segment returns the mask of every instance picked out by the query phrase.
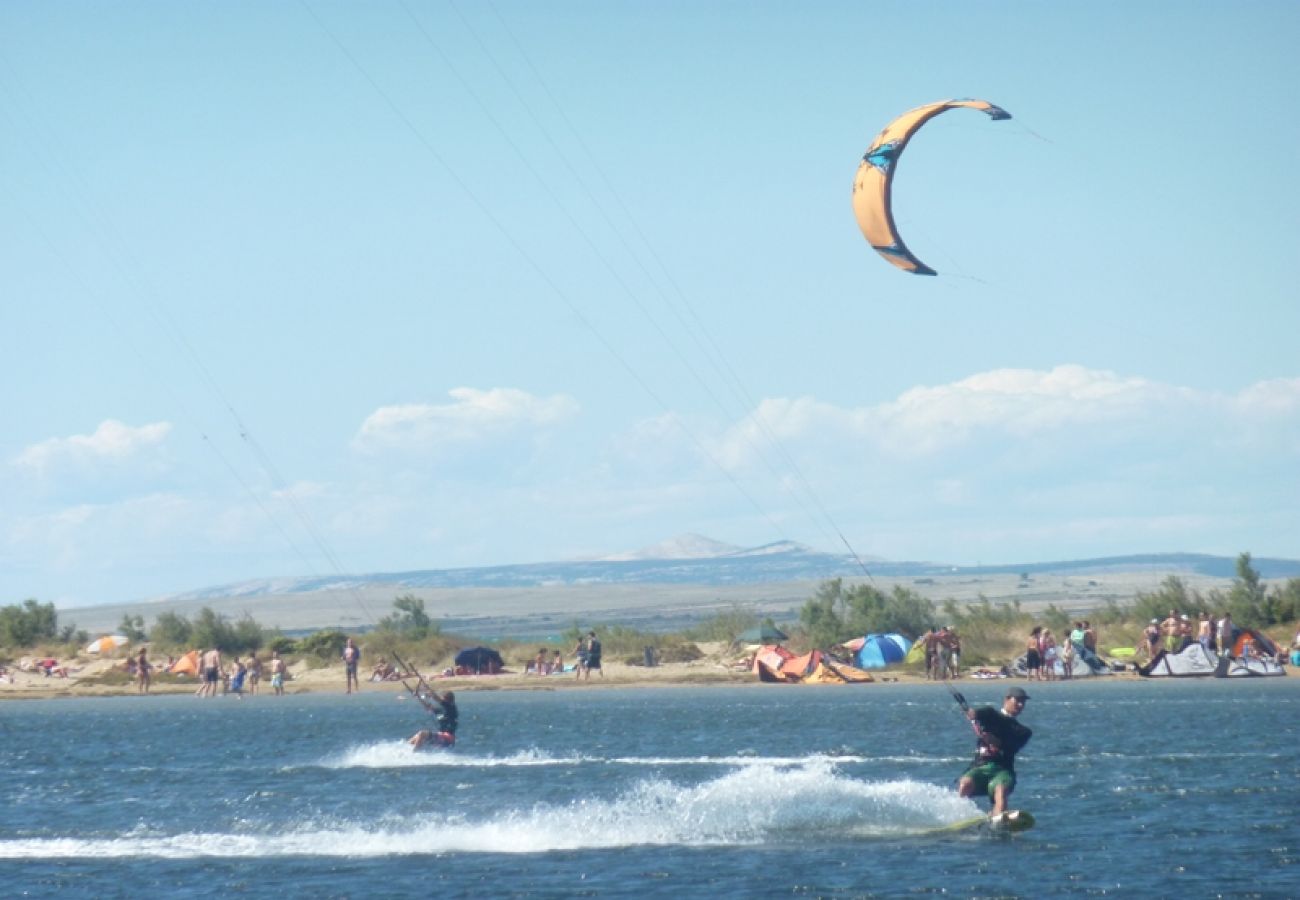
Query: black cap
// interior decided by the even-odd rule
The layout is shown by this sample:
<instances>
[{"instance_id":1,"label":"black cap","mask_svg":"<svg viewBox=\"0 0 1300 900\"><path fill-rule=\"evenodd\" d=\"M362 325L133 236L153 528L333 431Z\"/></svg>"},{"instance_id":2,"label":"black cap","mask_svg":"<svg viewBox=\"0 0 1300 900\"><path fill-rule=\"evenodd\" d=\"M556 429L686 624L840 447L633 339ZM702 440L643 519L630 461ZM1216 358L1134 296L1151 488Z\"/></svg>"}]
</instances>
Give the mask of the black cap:
<instances>
[{"instance_id":1,"label":"black cap","mask_svg":"<svg viewBox=\"0 0 1300 900\"><path fill-rule=\"evenodd\" d=\"M1006 697L1026 701L1030 699L1028 694L1021 687L1012 687L1007 692Z\"/></svg>"}]
</instances>

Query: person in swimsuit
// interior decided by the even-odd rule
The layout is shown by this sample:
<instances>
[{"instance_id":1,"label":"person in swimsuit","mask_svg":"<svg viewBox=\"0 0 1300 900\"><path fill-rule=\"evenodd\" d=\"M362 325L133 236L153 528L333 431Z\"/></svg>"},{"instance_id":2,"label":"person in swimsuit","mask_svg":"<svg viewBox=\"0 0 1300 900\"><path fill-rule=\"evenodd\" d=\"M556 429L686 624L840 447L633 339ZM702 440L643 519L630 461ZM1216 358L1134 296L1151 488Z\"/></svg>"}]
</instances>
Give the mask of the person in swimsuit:
<instances>
[{"instance_id":1,"label":"person in swimsuit","mask_svg":"<svg viewBox=\"0 0 1300 900\"><path fill-rule=\"evenodd\" d=\"M281 658L279 652L274 651L272 657L268 664L269 671L271 676L271 683L275 696L282 696L284 693L284 683L285 663Z\"/></svg>"},{"instance_id":2,"label":"person in swimsuit","mask_svg":"<svg viewBox=\"0 0 1300 900\"><path fill-rule=\"evenodd\" d=\"M1040 643L1041 626L1035 626L1030 633L1026 647L1026 667L1028 680L1041 680L1041 657L1039 649Z\"/></svg>"},{"instance_id":3,"label":"person in swimsuit","mask_svg":"<svg viewBox=\"0 0 1300 900\"><path fill-rule=\"evenodd\" d=\"M203 653L200 660L200 668L202 675L202 682L195 695L215 697L217 693L217 685L220 679L221 661L220 651L216 648L211 648Z\"/></svg>"},{"instance_id":4,"label":"person in swimsuit","mask_svg":"<svg viewBox=\"0 0 1300 900\"><path fill-rule=\"evenodd\" d=\"M975 759L959 780L958 792L961 797L988 796L992 799L991 816L1006 811L1006 803L1016 784L1014 765L1015 756L1027 744L1033 732L1016 719L1029 698L1023 688L1013 687L1008 690L1001 709L990 706L967 709L966 714L977 734L977 751Z\"/></svg>"}]
</instances>

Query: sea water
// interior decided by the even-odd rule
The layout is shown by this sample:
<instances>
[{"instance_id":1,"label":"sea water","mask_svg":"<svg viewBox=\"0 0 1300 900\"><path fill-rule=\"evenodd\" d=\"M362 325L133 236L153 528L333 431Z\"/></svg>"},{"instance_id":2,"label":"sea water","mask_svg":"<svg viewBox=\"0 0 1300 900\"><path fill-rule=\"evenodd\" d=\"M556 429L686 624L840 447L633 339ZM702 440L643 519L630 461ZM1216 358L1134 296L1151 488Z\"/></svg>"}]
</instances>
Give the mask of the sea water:
<instances>
[{"instance_id":1,"label":"sea water","mask_svg":"<svg viewBox=\"0 0 1300 900\"><path fill-rule=\"evenodd\" d=\"M178 695L13 702L0 704L0 883L6 897L178 897L221 894L320 897L891 896L940 893L963 897L1043 897L1087 895L1281 897L1300 896L1300 686L1295 678L1271 679L1032 684L1023 720L1035 733L1016 765L1021 780L1012 804L1034 812L1038 826L1022 834L926 832L979 813L952 790L973 749L973 735L948 691L937 685L777 686L459 692L461 730L456 749L414 753L403 741L428 720L416 703L391 693L197 698ZM963 682L971 703L997 703L1009 682Z\"/></svg>"}]
</instances>

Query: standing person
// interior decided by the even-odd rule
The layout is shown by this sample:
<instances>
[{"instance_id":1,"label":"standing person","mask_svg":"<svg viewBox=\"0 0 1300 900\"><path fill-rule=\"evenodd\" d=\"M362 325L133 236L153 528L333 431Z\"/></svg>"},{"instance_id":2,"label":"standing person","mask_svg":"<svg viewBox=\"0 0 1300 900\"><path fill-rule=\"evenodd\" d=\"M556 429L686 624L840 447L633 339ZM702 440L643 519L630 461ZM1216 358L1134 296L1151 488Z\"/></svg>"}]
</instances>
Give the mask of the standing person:
<instances>
[{"instance_id":1,"label":"standing person","mask_svg":"<svg viewBox=\"0 0 1300 900\"><path fill-rule=\"evenodd\" d=\"M1062 680L1070 680L1073 676L1073 667L1075 655L1075 650L1073 641L1067 635L1062 642L1060 648L1060 656L1062 667Z\"/></svg>"},{"instance_id":2,"label":"standing person","mask_svg":"<svg viewBox=\"0 0 1300 900\"><path fill-rule=\"evenodd\" d=\"M603 679L603 671L601 661L602 647L594 631L590 631L588 635L587 644L587 657L584 669L584 680L589 680L590 672L592 669L599 670Z\"/></svg>"},{"instance_id":3,"label":"standing person","mask_svg":"<svg viewBox=\"0 0 1300 900\"><path fill-rule=\"evenodd\" d=\"M1163 636L1163 645L1166 652L1171 654L1179 652L1181 639L1180 634L1180 622L1177 609L1171 609L1168 616L1161 624L1161 628Z\"/></svg>"},{"instance_id":4,"label":"standing person","mask_svg":"<svg viewBox=\"0 0 1300 900\"><path fill-rule=\"evenodd\" d=\"M949 653L949 669L947 677L955 679L960 677L960 665L961 643L959 635L955 629L950 628L948 637Z\"/></svg>"},{"instance_id":5,"label":"standing person","mask_svg":"<svg viewBox=\"0 0 1300 900\"><path fill-rule=\"evenodd\" d=\"M357 670L361 655L361 651L356 645L352 637L348 637L342 652L342 659L344 663L347 686L346 693L351 694L354 689L359 692L359 685Z\"/></svg>"},{"instance_id":6,"label":"standing person","mask_svg":"<svg viewBox=\"0 0 1300 900\"><path fill-rule=\"evenodd\" d=\"M1083 638L1082 642L1084 647L1091 655L1095 657L1097 652L1097 635L1096 631L1087 620L1083 620Z\"/></svg>"},{"instance_id":7,"label":"standing person","mask_svg":"<svg viewBox=\"0 0 1300 900\"><path fill-rule=\"evenodd\" d=\"M1045 628L1040 635L1040 656L1042 660L1042 673L1045 680L1050 681L1055 680L1055 668L1058 654L1055 639L1050 629Z\"/></svg>"},{"instance_id":8,"label":"standing person","mask_svg":"<svg viewBox=\"0 0 1300 900\"><path fill-rule=\"evenodd\" d=\"M247 675L247 670L244 664L236 655L231 665L228 691L234 694L237 698L242 700L244 683Z\"/></svg>"},{"instance_id":9,"label":"standing person","mask_svg":"<svg viewBox=\"0 0 1300 900\"><path fill-rule=\"evenodd\" d=\"M1225 611L1218 624L1218 634L1219 652L1230 657L1233 652L1236 629L1232 622L1231 614Z\"/></svg>"},{"instance_id":10,"label":"standing person","mask_svg":"<svg viewBox=\"0 0 1300 900\"><path fill-rule=\"evenodd\" d=\"M279 651L274 651L271 659L268 664L269 671L271 676L271 683L275 696L282 696L284 693L283 683L284 684L285 663L280 656Z\"/></svg>"},{"instance_id":11,"label":"standing person","mask_svg":"<svg viewBox=\"0 0 1300 900\"><path fill-rule=\"evenodd\" d=\"M140 693L148 693L150 689L151 679L151 666L147 659L147 648L141 647L138 653L136 665L137 667L138 689Z\"/></svg>"},{"instance_id":12,"label":"standing person","mask_svg":"<svg viewBox=\"0 0 1300 900\"><path fill-rule=\"evenodd\" d=\"M992 803L991 816L1005 811L1007 799L1013 791L1017 781L1014 766L1015 755L1027 744L1033 733L1017 719L1029 697L1022 688L1013 687L1008 690L1001 709L988 706L966 710L966 715L972 723L977 736L977 751L975 759L959 781L958 791L961 797L990 796Z\"/></svg>"},{"instance_id":13,"label":"standing person","mask_svg":"<svg viewBox=\"0 0 1300 900\"><path fill-rule=\"evenodd\" d=\"M1159 620L1153 618L1145 628L1143 634L1148 659L1152 661L1160 650L1160 631Z\"/></svg>"},{"instance_id":14,"label":"standing person","mask_svg":"<svg viewBox=\"0 0 1300 900\"><path fill-rule=\"evenodd\" d=\"M449 747L454 746L458 724L458 711L454 693L450 691L440 694L435 691L427 693L420 692L415 696L422 701L429 712L435 716L438 730L423 729L407 740L416 751L427 745L436 744Z\"/></svg>"},{"instance_id":15,"label":"standing person","mask_svg":"<svg viewBox=\"0 0 1300 900\"><path fill-rule=\"evenodd\" d=\"M932 626L923 637L927 680L938 680L938 675L936 667L938 639L938 631Z\"/></svg>"},{"instance_id":16,"label":"standing person","mask_svg":"<svg viewBox=\"0 0 1300 900\"><path fill-rule=\"evenodd\" d=\"M255 695L258 691L258 687L261 677L263 667L255 652L250 652L249 659L247 665L247 680L249 687L249 693Z\"/></svg>"},{"instance_id":17,"label":"standing person","mask_svg":"<svg viewBox=\"0 0 1300 900\"><path fill-rule=\"evenodd\" d=\"M574 649L575 659L575 680L580 679L586 670L587 656L587 649L585 639L580 634Z\"/></svg>"},{"instance_id":18,"label":"standing person","mask_svg":"<svg viewBox=\"0 0 1300 900\"><path fill-rule=\"evenodd\" d=\"M1041 626L1035 626L1028 637L1025 654L1027 675L1027 680L1041 680L1041 661L1040 644Z\"/></svg>"},{"instance_id":19,"label":"standing person","mask_svg":"<svg viewBox=\"0 0 1300 900\"><path fill-rule=\"evenodd\" d=\"M202 683L195 695L213 697L217 696L217 686L220 680L221 672L221 657L219 649L215 647L204 651L200 658L200 668Z\"/></svg>"}]
</instances>

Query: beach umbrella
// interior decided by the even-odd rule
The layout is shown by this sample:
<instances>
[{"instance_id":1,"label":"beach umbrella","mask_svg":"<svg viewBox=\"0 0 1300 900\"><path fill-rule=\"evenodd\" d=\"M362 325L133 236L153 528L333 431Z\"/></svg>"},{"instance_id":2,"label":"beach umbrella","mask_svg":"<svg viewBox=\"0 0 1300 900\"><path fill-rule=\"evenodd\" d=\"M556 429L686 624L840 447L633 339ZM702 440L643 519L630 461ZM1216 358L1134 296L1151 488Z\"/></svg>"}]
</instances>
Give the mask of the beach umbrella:
<instances>
[{"instance_id":1,"label":"beach umbrella","mask_svg":"<svg viewBox=\"0 0 1300 900\"><path fill-rule=\"evenodd\" d=\"M750 629L739 635L738 640L745 643L772 644L787 640L789 636L771 624L765 624Z\"/></svg>"},{"instance_id":2,"label":"beach umbrella","mask_svg":"<svg viewBox=\"0 0 1300 900\"><path fill-rule=\"evenodd\" d=\"M865 669L883 668L892 663L903 662L912 646L912 642L902 635L895 633L867 635L862 647L858 650L855 660L857 667Z\"/></svg>"},{"instance_id":3,"label":"beach umbrella","mask_svg":"<svg viewBox=\"0 0 1300 900\"><path fill-rule=\"evenodd\" d=\"M123 635L105 635L91 642L85 649L86 652L93 653L111 652L119 647L129 643L129 639Z\"/></svg>"}]
</instances>

